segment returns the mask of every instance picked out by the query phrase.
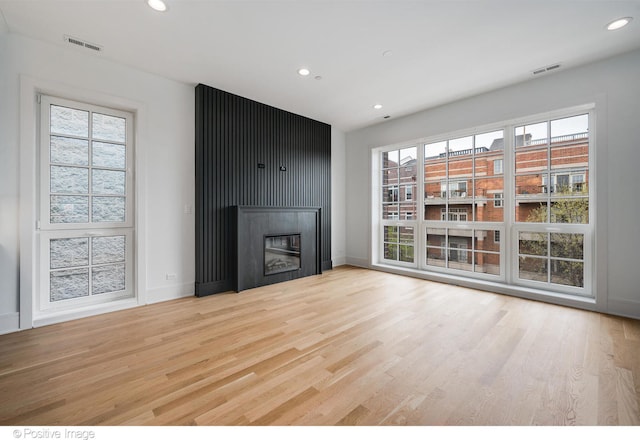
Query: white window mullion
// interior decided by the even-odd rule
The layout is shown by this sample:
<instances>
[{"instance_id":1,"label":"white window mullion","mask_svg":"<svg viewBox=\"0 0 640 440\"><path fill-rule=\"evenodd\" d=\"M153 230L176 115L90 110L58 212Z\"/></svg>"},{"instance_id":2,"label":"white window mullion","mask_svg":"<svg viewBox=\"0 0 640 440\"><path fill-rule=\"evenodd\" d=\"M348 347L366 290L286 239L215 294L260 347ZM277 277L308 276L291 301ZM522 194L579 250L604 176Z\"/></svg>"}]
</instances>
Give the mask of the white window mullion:
<instances>
[{"instance_id":1,"label":"white window mullion","mask_svg":"<svg viewBox=\"0 0 640 440\"><path fill-rule=\"evenodd\" d=\"M593 242L595 205L593 190L595 183L593 133L589 130L588 165L580 161L581 152L573 152L574 146L585 149L583 132L572 131L572 119L590 113L589 127L593 127L593 114L591 105L498 124L489 127L420 141L418 154L417 193L412 197L419 204L413 221L416 264L422 270L479 278L551 292L584 296L592 293ZM519 238L521 233L545 233L547 246L542 257L547 265L546 280L542 283L520 278L519 255ZM580 222L580 214L566 214L561 211L559 202L580 201L580 186L588 186L588 223L552 223L552 221ZM461 148L456 147L454 175L450 175L452 169L450 140L458 140L472 135L471 152L463 143ZM561 247L572 238L583 241L582 254L573 255ZM577 281L577 272L563 273L563 267L575 264L583 266L583 281ZM545 217L537 224L531 215L540 204L546 206ZM448 268L452 256L463 258L463 247L472 258ZM502 131L502 139L494 138L497 148L477 149L489 145L495 130ZM496 272L493 256L500 256L499 276L489 276L487 271ZM432 259L427 259L428 229L433 233L430 245ZM429 199L425 194L427 183L425 172L427 166L430 170L428 185ZM466 170L457 171L459 167L467 168L466 159L473 171L469 177ZM379 148L378 152L403 148L390 146ZM562 193L554 190L563 182L567 183ZM404 217L392 223L409 224ZM545 167L541 163L542 152L546 152ZM443 261L436 256L438 248L442 250ZM522 138L517 147L516 134ZM556 247L551 253L551 239ZM432 149L425 154L425 145ZM425 156L429 156L429 164L425 163ZM543 193L543 183L549 190ZM440 180L440 194L436 192ZM476 267L476 261L484 265Z\"/></svg>"},{"instance_id":2,"label":"white window mullion","mask_svg":"<svg viewBox=\"0 0 640 440\"><path fill-rule=\"evenodd\" d=\"M516 182L515 175L515 132L514 125L507 125L504 129L504 138L503 183L503 209L504 231L501 235L500 249L501 250L503 270L505 275L505 279L508 284L512 284L514 280L512 271L513 263L511 256L514 252L512 252L515 241L513 239L513 226L515 223L515 197L514 190Z\"/></svg>"},{"instance_id":3,"label":"white window mullion","mask_svg":"<svg viewBox=\"0 0 640 440\"><path fill-rule=\"evenodd\" d=\"M423 143L417 142L417 149L416 172L416 178L417 186L415 199L417 204L415 229L416 233L415 249L414 254L416 258L416 262L417 268L422 268L426 267L426 243L425 212L425 204L426 200L425 195L425 148Z\"/></svg>"},{"instance_id":4,"label":"white window mullion","mask_svg":"<svg viewBox=\"0 0 640 440\"><path fill-rule=\"evenodd\" d=\"M133 199L133 176L131 172L133 161L133 115L125 112L43 95L40 100L40 138L39 159L40 167L38 239L39 270L38 287L34 315L41 318L61 312L75 311L124 298L134 298L133 245L134 230ZM102 197L104 217L96 218L93 213L98 206L95 196ZM103 132L100 140L93 137L98 133L93 121L98 121ZM51 168L60 169L55 187ZM52 197L61 202L54 207L58 217L53 217ZM100 143L102 151L99 155L95 147L94 140ZM56 115L55 125L52 118L52 108ZM96 170L103 173L98 177Z\"/></svg>"}]
</instances>

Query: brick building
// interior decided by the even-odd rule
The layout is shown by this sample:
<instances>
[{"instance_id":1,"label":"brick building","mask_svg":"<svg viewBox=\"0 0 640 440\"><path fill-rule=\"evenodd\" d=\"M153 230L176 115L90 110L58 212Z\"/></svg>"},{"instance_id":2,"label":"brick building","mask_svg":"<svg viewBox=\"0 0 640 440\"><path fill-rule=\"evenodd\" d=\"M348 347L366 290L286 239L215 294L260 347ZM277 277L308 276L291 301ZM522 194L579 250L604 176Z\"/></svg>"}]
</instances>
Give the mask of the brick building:
<instances>
[{"instance_id":1,"label":"brick building","mask_svg":"<svg viewBox=\"0 0 640 440\"><path fill-rule=\"evenodd\" d=\"M429 145L425 146L423 171L424 175L424 221L447 221L449 229L427 226L427 265L444 267L447 258L449 267L467 270L474 263L476 272L499 274L501 232L497 229L451 229L451 222L491 222L502 223L511 213L505 211L505 206L512 206L515 222L587 223L587 213L567 207L587 200L588 172L588 132L552 137L548 143L546 139L532 139L531 133L515 136L515 185L511 192L513 203L505 204L504 153L504 138L494 139L490 146L459 148L430 154ZM405 149L405 157L386 155L383 160L383 219L409 220L417 219L416 189L418 167L412 149ZM402 232L414 236L413 228L406 226L390 230L400 235L398 241L402 253L403 241ZM399 261L413 261L413 254L408 259Z\"/></svg>"}]
</instances>

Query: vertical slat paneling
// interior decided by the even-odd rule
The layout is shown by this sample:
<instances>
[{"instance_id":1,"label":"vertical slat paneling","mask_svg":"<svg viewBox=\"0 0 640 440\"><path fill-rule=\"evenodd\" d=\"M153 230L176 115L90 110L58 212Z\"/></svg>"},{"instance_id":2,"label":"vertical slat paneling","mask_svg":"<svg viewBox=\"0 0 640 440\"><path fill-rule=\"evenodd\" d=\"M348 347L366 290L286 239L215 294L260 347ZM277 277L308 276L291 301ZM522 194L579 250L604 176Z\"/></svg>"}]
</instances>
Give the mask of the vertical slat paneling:
<instances>
[{"instance_id":1,"label":"vertical slat paneling","mask_svg":"<svg viewBox=\"0 0 640 440\"><path fill-rule=\"evenodd\" d=\"M195 160L196 200L196 296L232 290L234 274L234 224L231 207L237 205L274 206L283 207L321 206L321 258L323 270L331 267L331 159L330 126L325 124L200 84L196 87ZM286 166L288 171L279 171L280 164ZM259 169L257 163L264 163L265 169Z\"/></svg>"}]
</instances>

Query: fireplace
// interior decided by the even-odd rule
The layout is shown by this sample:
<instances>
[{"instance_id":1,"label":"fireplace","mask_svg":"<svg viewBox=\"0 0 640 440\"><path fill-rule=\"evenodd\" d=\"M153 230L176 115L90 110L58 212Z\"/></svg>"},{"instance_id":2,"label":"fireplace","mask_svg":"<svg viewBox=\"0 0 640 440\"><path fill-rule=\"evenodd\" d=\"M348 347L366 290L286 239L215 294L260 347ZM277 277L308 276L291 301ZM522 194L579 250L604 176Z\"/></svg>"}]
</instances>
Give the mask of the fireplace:
<instances>
[{"instance_id":1,"label":"fireplace","mask_svg":"<svg viewBox=\"0 0 640 440\"><path fill-rule=\"evenodd\" d=\"M317 207L284 207L250 206L239 205L234 207L236 252L234 264L236 275L236 291L240 291L322 273L320 254L321 238L321 209Z\"/></svg>"},{"instance_id":2,"label":"fireplace","mask_svg":"<svg viewBox=\"0 0 640 440\"><path fill-rule=\"evenodd\" d=\"M264 239L264 272L265 276L272 275L284 272L299 270L301 266L301 262L300 257L301 253L300 242L300 234L289 234L285 235L267 235Z\"/></svg>"}]
</instances>

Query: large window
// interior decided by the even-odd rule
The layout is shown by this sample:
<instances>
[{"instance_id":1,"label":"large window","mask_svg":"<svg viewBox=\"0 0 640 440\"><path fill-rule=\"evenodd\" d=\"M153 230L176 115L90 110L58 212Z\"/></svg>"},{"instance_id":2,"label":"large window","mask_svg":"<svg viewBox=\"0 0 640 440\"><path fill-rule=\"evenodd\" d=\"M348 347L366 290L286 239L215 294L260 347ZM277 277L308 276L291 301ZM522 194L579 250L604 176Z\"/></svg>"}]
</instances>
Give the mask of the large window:
<instances>
[{"instance_id":1,"label":"large window","mask_svg":"<svg viewBox=\"0 0 640 440\"><path fill-rule=\"evenodd\" d=\"M502 229L503 209L495 209L494 192L504 190L504 178L501 167L496 171L496 163L502 163L504 155L504 130L496 130L468 136L423 144L424 215L422 228L426 233L426 239L424 267L430 270L460 272L477 277L502 278L504 274L500 244L494 240L495 232Z\"/></svg>"},{"instance_id":2,"label":"large window","mask_svg":"<svg viewBox=\"0 0 640 440\"><path fill-rule=\"evenodd\" d=\"M408 213L415 218L416 208L416 203L413 196L416 186L416 172L417 168L416 157L416 147L402 149L385 152L382 155L382 192L383 196L382 200L383 214L383 219L393 219L406 218Z\"/></svg>"},{"instance_id":3,"label":"large window","mask_svg":"<svg viewBox=\"0 0 640 440\"><path fill-rule=\"evenodd\" d=\"M417 188L417 147L412 147L386 151L381 154L382 212L383 226L380 231L382 241L381 256L384 260L395 263L412 266L416 263L415 252L415 237L414 224L417 217L417 204L414 196Z\"/></svg>"},{"instance_id":4,"label":"large window","mask_svg":"<svg viewBox=\"0 0 640 440\"><path fill-rule=\"evenodd\" d=\"M592 294L590 289L593 234L590 217L593 193L590 180L590 161L593 146L589 128L592 109L586 107L580 111L559 112L548 118L523 119L520 123L498 124L488 129L414 142L406 147L381 148L374 151L374 187L381 188L374 199L375 262L412 267L423 270L490 280L515 286L536 288L542 291L566 293L588 296Z\"/></svg>"},{"instance_id":5,"label":"large window","mask_svg":"<svg viewBox=\"0 0 640 440\"><path fill-rule=\"evenodd\" d=\"M133 118L130 113L44 96L41 100L40 186L39 245L40 264L39 291L35 314L44 314L62 310L74 309L133 296L133 176L132 172L133 154Z\"/></svg>"},{"instance_id":6,"label":"large window","mask_svg":"<svg viewBox=\"0 0 640 440\"><path fill-rule=\"evenodd\" d=\"M590 143L589 138L589 113L562 118L551 119L515 127L514 143L515 193L514 214L516 225L517 260L515 278L521 283L534 286L543 285L548 289L584 291L588 265L588 256L585 250L590 247L591 239L589 213L590 209L589 172Z\"/></svg>"}]
</instances>

